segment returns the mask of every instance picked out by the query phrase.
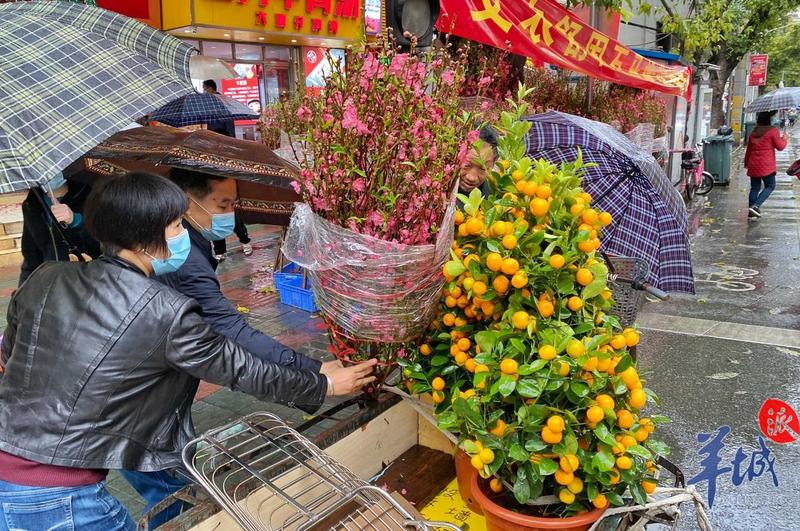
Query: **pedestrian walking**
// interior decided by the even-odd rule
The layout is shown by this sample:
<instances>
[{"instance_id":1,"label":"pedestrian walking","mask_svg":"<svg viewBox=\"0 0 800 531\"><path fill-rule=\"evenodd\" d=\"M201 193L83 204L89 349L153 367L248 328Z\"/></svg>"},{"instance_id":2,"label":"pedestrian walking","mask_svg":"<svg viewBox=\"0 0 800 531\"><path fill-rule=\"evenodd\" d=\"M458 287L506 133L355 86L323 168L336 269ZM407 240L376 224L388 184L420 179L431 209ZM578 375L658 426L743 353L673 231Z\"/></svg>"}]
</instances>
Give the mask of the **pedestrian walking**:
<instances>
[{"instance_id":1,"label":"pedestrian walking","mask_svg":"<svg viewBox=\"0 0 800 531\"><path fill-rule=\"evenodd\" d=\"M11 299L0 359L6 367L0 385L0 522L13 529L85 529L133 531L137 527L125 507L106 490L105 479L110 469L124 469L156 474L181 465L181 450L194 436L191 407L199 378L266 400L291 404L313 413L327 396L351 394L373 381L374 362L333 369L328 375L264 361L212 329L203 319L198 303L149 277L179 269L192 248L189 235L181 220L188 207L186 195L176 184L153 174L135 173L109 180L97 187L87 199L86 222L89 231L100 243L105 255L91 262L78 264L48 263L37 269Z\"/></svg>"},{"instance_id":2,"label":"pedestrian walking","mask_svg":"<svg viewBox=\"0 0 800 531\"><path fill-rule=\"evenodd\" d=\"M744 165L750 178L751 184L749 195L749 203L748 218L758 218L762 216L761 207L775 188L777 167L776 166L775 150L783 151L788 144L788 132L781 133L772 123L773 112L766 111L757 113L757 125L749 135L744 161Z\"/></svg>"}]
</instances>

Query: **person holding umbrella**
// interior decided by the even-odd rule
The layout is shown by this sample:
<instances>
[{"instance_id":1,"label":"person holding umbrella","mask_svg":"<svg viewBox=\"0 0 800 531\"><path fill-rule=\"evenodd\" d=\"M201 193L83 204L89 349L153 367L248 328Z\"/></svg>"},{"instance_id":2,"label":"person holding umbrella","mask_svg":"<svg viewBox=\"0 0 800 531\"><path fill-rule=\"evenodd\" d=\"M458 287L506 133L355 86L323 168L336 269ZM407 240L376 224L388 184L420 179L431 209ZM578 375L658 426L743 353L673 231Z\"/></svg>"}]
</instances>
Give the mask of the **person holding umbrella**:
<instances>
[{"instance_id":1,"label":"person holding umbrella","mask_svg":"<svg viewBox=\"0 0 800 531\"><path fill-rule=\"evenodd\" d=\"M775 113L774 111L765 111L757 113L757 125L749 135L744 160L744 165L751 182L751 186L748 199L748 218L760 218L762 214L760 208L774 190L776 183L776 165L775 150L782 151L787 147L789 138L788 132L781 133L777 128L772 125L772 118Z\"/></svg>"},{"instance_id":2,"label":"person holding umbrella","mask_svg":"<svg viewBox=\"0 0 800 531\"><path fill-rule=\"evenodd\" d=\"M29 276L43 263L49 261L70 261L71 247L85 258L97 258L100 254L99 244L90 236L84 225L82 212L85 201L91 190L89 186L67 181L61 172L47 184L48 193L44 193L40 188L31 189L22 205L23 221L23 231L21 241L21 249L23 260L18 285L22 285Z\"/></svg>"},{"instance_id":3,"label":"person holding umbrella","mask_svg":"<svg viewBox=\"0 0 800 531\"><path fill-rule=\"evenodd\" d=\"M150 278L178 269L189 255L190 237L181 220L188 207L185 193L166 178L146 173L133 173L106 181L95 189L87 200L86 226L102 247L105 255L91 262L78 264L48 263L39 268L11 299L2 346L2 359L6 370L0 382L0 522L12 529L86 529L108 531L137 529L125 507L106 490L105 479L110 468L156 472L181 465L181 449L194 437L191 410L193 392L199 378L266 400L279 401L313 413L328 396L352 394L373 381L374 361L347 368L337 367L326 375L264 361L215 331L204 321L197 302Z\"/></svg>"}]
</instances>

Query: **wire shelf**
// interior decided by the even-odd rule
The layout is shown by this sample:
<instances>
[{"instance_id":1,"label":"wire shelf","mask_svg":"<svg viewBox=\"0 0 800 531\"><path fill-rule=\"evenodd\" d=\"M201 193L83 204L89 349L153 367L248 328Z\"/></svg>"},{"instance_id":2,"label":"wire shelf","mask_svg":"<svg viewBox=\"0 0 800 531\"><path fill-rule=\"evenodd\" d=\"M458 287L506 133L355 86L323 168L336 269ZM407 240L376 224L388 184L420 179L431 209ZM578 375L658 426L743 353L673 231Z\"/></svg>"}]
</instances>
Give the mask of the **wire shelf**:
<instances>
[{"instance_id":1,"label":"wire shelf","mask_svg":"<svg viewBox=\"0 0 800 531\"><path fill-rule=\"evenodd\" d=\"M274 415L266 413L254 413L226 426L208 432L189 443L183 450L183 463L197 481L238 524L247 531L310 530L353 531L360 528L381 531L405 530L411 528L422 530L444 527L459 529L447 524L429 524L418 520L385 491L370 485L356 476Z\"/></svg>"}]
</instances>

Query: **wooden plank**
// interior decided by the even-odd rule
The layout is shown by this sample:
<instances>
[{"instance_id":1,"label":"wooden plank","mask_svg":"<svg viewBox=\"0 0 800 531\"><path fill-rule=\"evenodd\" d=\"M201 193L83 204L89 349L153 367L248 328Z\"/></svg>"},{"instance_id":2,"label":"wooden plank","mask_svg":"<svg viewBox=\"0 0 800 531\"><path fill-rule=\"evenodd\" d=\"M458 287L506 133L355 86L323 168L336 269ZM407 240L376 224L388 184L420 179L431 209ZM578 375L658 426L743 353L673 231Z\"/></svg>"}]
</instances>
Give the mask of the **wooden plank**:
<instances>
[{"instance_id":1,"label":"wooden plank","mask_svg":"<svg viewBox=\"0 0 800 531\"><path fill-rule=\"evenodd\" d=\"M400 456L385 469L375 482L377 486L389 491L397 491L417 507L422 507L435 497L455 476L454 460L450 454L419 445L415 445Z\"/></svg>"},{"instance_id":2,"label":"wooden plank","mask_svg":"<svg viewBox=\"0 0 800 531\"><path fill-rule=\"evenodd\" d=\"M421 415L418 415L418 441L420 445L453 455L455 449L453 443L440 431L438 427L433 425L425 418Z\"/></svg>"}]
</instances>

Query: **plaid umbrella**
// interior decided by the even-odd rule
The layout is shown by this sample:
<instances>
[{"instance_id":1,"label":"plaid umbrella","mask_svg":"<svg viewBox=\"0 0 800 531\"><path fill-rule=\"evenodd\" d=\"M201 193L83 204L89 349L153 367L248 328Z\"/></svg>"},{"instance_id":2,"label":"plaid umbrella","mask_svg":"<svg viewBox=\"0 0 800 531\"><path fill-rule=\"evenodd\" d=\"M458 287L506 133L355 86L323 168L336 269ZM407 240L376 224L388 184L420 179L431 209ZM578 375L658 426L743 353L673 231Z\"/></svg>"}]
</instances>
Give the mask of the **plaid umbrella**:
<instances>
[{"instance_id":1,"label":"plaid umbrella","mask_svg":"<svg viewBox=\"0 0 800 531\"><path fill-rule=\"evenodd\" d=\"M0 194L17 191L43 184L91 148L134 120L192 90L189 74L189 59L193 52L192 48L135 20L95 7L72 3L47 1L7 3L0 4Z\"/></svg>"},{"instance_id":2,"label":"plaid umbrella","mask_svg":"<svg viewBox=\"0 0 800 531\"><path fill-rule=\"evenodd\" d=\"M747 109L747 113L754 113L768 111L790 109L800 107L800 87L785 87L770 92L759 97L750 104Z\"/></svg>"},{"instance_id":3,"label":"plaid umbrella","mask_svg":"<svg viewBox=\"0 0 800 531\"><path fill-rule=\"evenodd\" d=\"M644 259L648 264L647 282L665 291L695 293L689 246L687 214L683 201L652 156L640 150L623 135L609 125L563 113L553 111L528 118L532 125L526 141L527 152L530 157L541 158L555 164L574 161L580 152L585 162L596 163L595 167L587 168L582 187L592 195L598 208L611 212L614 220L602 242L602 250L609 254Z\"/></svg>"},{"instance_id":4,"label":"plaid umbrella","mask_svg":"<svg viewBox=\"0 0 800 531\"><path fill-rule=\"evenodd\" d=\"M150 119L159 122L175 127L180 127L217 121L244 119L257 119L259 114L235 99L217 94L205 93L192 93L167 104L151 114Z\"/></svg>"}]
</instances>

